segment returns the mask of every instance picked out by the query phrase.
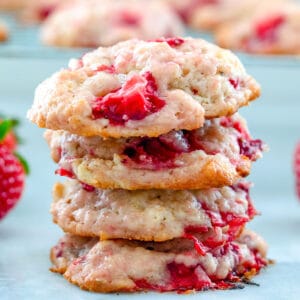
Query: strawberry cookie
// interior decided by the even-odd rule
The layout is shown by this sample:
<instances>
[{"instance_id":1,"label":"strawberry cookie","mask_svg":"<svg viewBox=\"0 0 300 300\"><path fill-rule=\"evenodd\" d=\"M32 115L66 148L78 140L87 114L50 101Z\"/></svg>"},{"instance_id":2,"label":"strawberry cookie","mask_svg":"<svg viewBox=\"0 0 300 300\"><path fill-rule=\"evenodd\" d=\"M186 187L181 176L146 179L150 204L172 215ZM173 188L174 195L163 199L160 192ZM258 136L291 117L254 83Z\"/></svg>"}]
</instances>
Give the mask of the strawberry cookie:
<instances>
[{"instance_id":1,"label":"strawberry cookie","mask_svg":"<svg viewBox=\"0 0 300 300\"><path fill-rule=\"evenodd\" d=\"M120 190L105 190L95 189L75 181L68 181L63 184L57 183L53 190L53 201L51 211L54 220L65 232L88 237L99 237L103 240L110 239L130 239L159 242L179 238L195 238L199 243L200 250L204 252L205 247L222 245L224 242L235 239L240 233L245 225L257 214L249 197L249 184L242 182L238 183L231 187L225 187L217 189L201 190L185 190L181 191L161 190L134 191Z\"/></svg>"},{"instance_id":2,"label":"strawberry cookie","mask_svg":"<svg viewBox=\"0 0 300 300\"><path fill-rule=\"evenodd\" d=\"M140 242L126 240L100 241L96 238L85 238L66 234L51 251L51 259L53 263L52 271L63 274L66 279L84 289L99 292L117 292L154 291L164 292L171 291L181 291L234 288L236 284L244 280L247 281L269 263L265 257L267 247L263 239L253 232L245 230L237 241L229 242L221 247L209 249L205 254L201 255L196 251L192 242L188 240L174 240L162 243Z\"/></svg>"},{"instance_id":3,"label":"strawberry cookie","mask_svg":"<svg viewBox=\"0 0 300 300\"><path fill-rule=\"evenodd\" d=\"M101 0L74 0L70 4L59 7L43 25L42 34L42 39L45 44L54 46L73 47L88 47L109 46L121 41L133 38L137 38L145 40L158 38L163 36L168 37L178 36L183 34L183 26L180 20L174 12L166 5L159 1L153 0L131 0L127 1L119 0Z\"/></svg>"},{"instance_id":4,"label":"strawberry cookie","mask_svg":"<svg viewBox=\"0 0 300 300\"><path fill-rule=\"evenodd\" d=\"M23 21L30 24L33 23L39 23L45 21L55 10L64 5L68 3L74 2L76 0L34 0L36 1L30 0L32 1L28 1L21 13L22 22Z\"/></svg>"},{"instance_id":5,"label":"strawberry cookie","mask_svg":"<svg viewBox=\"0 0 300 300\"><path fill-rule=\"evenodd\" d=\"M300 55L300 5L295 3L287 3L276 6L268 6L251 17L240 21L230 23L219 28L219 29L216 33L216 41L220 46L236 50L244 51L249 53L260 54L289 54Z\"/></svg>"},{"instance_id":6,"label":"strawberry cookie","mask_svg":"<svg viewBox=\"0 0 300 300\"><path fill-rule=\"evenodd\" d=\"M0 0L0 10L17 10L25 7L28 2L33 0Z\"/></svg>"},{"instance_id":7,"label":"strawberry cookie","mask_svg":"<svg viewBox=\"0 0 300 300\"><path fill-rule=\"evenodd\" d=\"M196 29L203 30L214 30L224 23L240 19L254 13L258 6L260 6L265 3L281 2L282 0L210 0L164 0L168 3L173 7L185 22L190 26Z\"/></svg>"},{"instance_id":8,"label":"strawberry cookie","mask_svg":"<svg viewBox=\"0 0 300 300\"><path fill-rule=\"evenodd\" d=\"M243 66L235 55L229 51L217 47L201 39L185 38L176 38L172 39L160 39L153 41L130 40L107 48L100 48L83 56L81 60L71 60L70 68L58 72L44 82L37 88L34 103L28 114L29 119L39 126L55 130L65 130L82 136L122 137L145 136L156 137L174 130L186 129L191 130L201 127L206 119L232 114L240 108L259 96L260 88L256 81L246 72Z\"/></svg>"},{"instance_id":9,"label":"strawberry cookie","mask_svg":"<svg viewBox=\"0 0 300 300\"><path fill-rule=\"evenodd\" d=\"M156 138L145 137L125 139L104 139L100 137L83 137L63 131L47 131L45 137L51 149L53 160L59 164L57 174L74 178L93 186L100 188L149 189L154 188L163 189L201 189L231 185L240 178L249 175L251 163L260 158L266 147L262 141L252 139L248 131L245 121L238 114L231 117L224 117L207 121L200 129L192 131L174 131Z\"/></svg>"}]
</instances>

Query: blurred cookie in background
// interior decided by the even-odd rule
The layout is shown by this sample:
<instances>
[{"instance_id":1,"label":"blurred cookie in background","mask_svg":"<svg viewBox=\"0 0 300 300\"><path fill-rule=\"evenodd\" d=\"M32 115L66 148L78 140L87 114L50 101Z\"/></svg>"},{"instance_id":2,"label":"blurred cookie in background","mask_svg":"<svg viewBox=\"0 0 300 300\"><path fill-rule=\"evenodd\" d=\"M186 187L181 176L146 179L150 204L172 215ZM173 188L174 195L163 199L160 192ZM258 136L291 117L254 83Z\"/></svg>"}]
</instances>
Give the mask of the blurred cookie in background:
<instances>
[{"instance_id":1,"label":"blurred cookie in background","mask_svg":"<svg viewBox=\"0 0 300 300\"><path fill-rule=\"evenodd\" d=\"M222 26L216 31L215 36L216 42L222 47L228 48L255 54L300 54L300 4L287 2L276 5L268 5L258 10L256 14L249 16L248 18L226 24Z\"/></svg>"},{"instance_id":2,"label":"blurred cookie in background","mask_svg":"<svg viewBox=\"0 0 300 300\"><path fill-rule=\"evenodd\" d=\"M260 0L242 0L244 1L236 0L188 0L184 1L180 0L164 0L171 4L183 19L185 23L195 29L212 31L222 23L238 18L239 18L247 14L257 5L262 1Z\"/></svg>"},{"instance_id":3,"label":"blurred cookie in background","mask_svg":"<svg viewBox=\"0 0 300 300\"><path fill-rule=\"evenodd\" d=\"M209 31L213 31L219 26L225 23L248 16L248 15L253 13L256 9L259 6L266 2L272 3L285 1L283 0L211 0L163 0L168 3L169 3L182 18L186 24L190 26L195 29Z\"/></svg>"},{"instance_id":4,"label":"blurred cookie in background","mask_svg":"<svg viewBox=\"0 0 300 300\"><path fill-rule=\"evenodd\" d=\"M68 2L72 2L74 0L27 0L27 2L21 14L21 19L26 23L30 24L34 24L42 22L46 19L59 7L63 5Z\"/></svg>"},{"instance_id":5,"label":"blurred cookie in background","mask_svg":"<svg viewBox=\"0 0 300 300\"><path fill-rule=\"evenodd\" d=\"M182 23L179 17L166 5L160 1L138 0L132 0L128 1L118 0L113 1L107 0L75 0L70 4L66 4L55 11L45 22L42 29L42 42L47 45L67 47L86 47L109 46L121 41L133 38L137 38L147 40L162 37L172 37L182 35L184 31Z\"/></svg>"},{"instance_id":6,"label":"blurred cookie in background","mask_svg":"<svg viewBox=\"0 0 300 300\"><path fill-rule=\"evenodd\" d=\"M17 10L23 8L26 4L26 3L30 1L31 0L0 0L0 10Z\"/></svg>"},{"instance_id":7,"label":"blurred cookie in background","mask_svg":"<svg viewBox=\"0 0 300 300\"><path fill-rule=\"evenodd\" d=\"M9 32L8 28L5 23L0 20L0 43L5 41L7 40L9 36Z\"/></svg>"}]
</instances>

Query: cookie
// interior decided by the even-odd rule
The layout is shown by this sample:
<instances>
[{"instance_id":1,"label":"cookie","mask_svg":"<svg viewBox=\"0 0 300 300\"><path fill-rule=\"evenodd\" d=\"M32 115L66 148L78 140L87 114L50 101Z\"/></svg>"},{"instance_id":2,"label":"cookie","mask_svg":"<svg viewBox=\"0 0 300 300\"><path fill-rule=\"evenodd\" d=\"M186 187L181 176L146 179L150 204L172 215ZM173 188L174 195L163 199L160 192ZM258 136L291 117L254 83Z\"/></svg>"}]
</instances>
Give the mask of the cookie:
<instances>
[{"instance_id":1,"label":"cookie","mask_svg":"<svg viewBox=\"0 0 300 300\"><path fill-rule=\"evenodd\" d=\"M41 0L37 1L28 1L26 6L24 8L21 13L21 18L23 22L31 24L40 23L44 21L59 7L64 5L67 3L71 3L75 1L76 0Z\"/></svg>"},{"instance_id":2,"label":"cookie","mask_svg":"<svg viewBox=\"0 0 300 300\"><path fill-rule=\"evenodd\" d=\"M60 71L44 82L37 88L34 103L28 114L29 119L39 126L55 130L65 130L79 135L88 136L97 135L107 137L157 136L175 130L185 129L190 130L200 128L203 124L204 120L220 116L233 114L240 107L247 104L259 95L260 89L255 80L245 72L244 68L235 55L228 51L217 47L203 40L188 38L184 39L176 38L149 42L134 40L123 42L109 48L100 48L86 55L82 59L71 61L70 68Z\"/></svg>"},{"instance_id":3,"label":"cookie","mask_svg":"<svg viewBox=\"0 0 300 300\"><path fill-rule=\"evenodd\" d=\"M268 263L266 259L266 244L261 238L251 231L245 231L238 241L228 243L222 247L216 248L201 256L194 249L193 244L185 240L175 240L162 243L149 243L124 240L106 241L100 241L96 238L84 238L71 235L65 235L51 251L51 259L53 264L52 271L62 273L68 281L79 286L83 289L98 292L123 292L146 291L152 290L160 292L217 289L225 289L234 288L236 282L240 282L244 279L248 279L260 271Z\"/></svg>"},{"instance_id":4,"label":"cookie","mask_svg":"<svg viewBox=\"0 0 300 300\"><path fill-rule=\"evenodd\" d=\"M182 18L185 22L188 25L195 29L202 30L206 30L213 31L223 24L234 20L239 19L249 15L255 11L257 7L262 5L262 3L268 2L270 3L279 2L279 0L242 0L244 1L236 0L210 0L206 1L192 0L164 0L168 3L173 7Z\"/></svg>"},{"instance_id":5,"label":"cookie","mask_svg":"<svg viewBox=\"0 0 300 300\"><path fill-rule=\"evenodd\" d=\"M206 121L202 128L192 131L174 131L156 138L105 139L98 137L85 137L74 135L64 131L46 131L45 137L51 149L52 158L59 166L56 174L77 179L85 183L98 188L121 188L130 190L141 189L203 189L231 185L241 178L249 174L252 162L260 158L266 147L262 140L252 140L245 121L237 114L231 117L224 117Z\"/></svg>"},{"instance_id":6,"label":"cookie","mask_svg":"<svg viewBox=\"0 0 300 300\"><path fill-rule=\"evenodd\" d=\"M3 42L7 40L9 36L9 32L7 27L5 23L3 23L0 19L0 42Z\"/></svg>"},{"instance_id":7,"label":"cookie","mask_svg":"<svg viewBox=\"0 0 300 300\"><path fill-rule=\"evenodd\" d=\"M24 7L30 0L0 0L0 10L17 10Z\"/></svg>"},{"instance_id":8,"label":"cookie","mask_svg":"<svg viewBox=\"0 0 300 300\"><path fill-rule=\"evenodd\" d=\"M239 21L230 23L220 27L216 32L216 41L220 46L236 50L257 54L300 54L300 5L293 3L287 3L277 6L271 5L266 7L250 17Z\"/></svg>"},{"instance_id":9,"label":"cookie","mask_svg":"<svg viewBox=\"0 0 300 300\"><path fill-rule=\"evenodd\" d=\"M77 0L56 10L44 24L42 30L42 40L46 45L68 47L89 47L94 48L100 46L110 46L118 42L134 38L137 38L145 40L159 38L163 36L168 37L180 36L184 33L184 29L180 19L169 8L160 1L150 0L127 0L126 2L122 0Z\"/></svg>"},{"instance_id":10,"label":"cookie","mask_svg":"<svg viewBox=\"0 0 300 300\"><path fill-rule=\"evenodd\" d=\"M53 202L51 208L54 223L56 223L66 232L77 235L89 237L99 237L103 240L110 239L129 239L160 242L176 238L187 237L192 238L196 235L197 240L205 246L218 246L229 240L234 240L244 226L248 222L257 214L249 197L249 184L241 182L231 187L224 187L219 189L174 191L168 190L141 190L137 191L117 190L107 190L93 189L74 180L63 183L57 183L53 189Z\"/></svg>"}]
</instances>

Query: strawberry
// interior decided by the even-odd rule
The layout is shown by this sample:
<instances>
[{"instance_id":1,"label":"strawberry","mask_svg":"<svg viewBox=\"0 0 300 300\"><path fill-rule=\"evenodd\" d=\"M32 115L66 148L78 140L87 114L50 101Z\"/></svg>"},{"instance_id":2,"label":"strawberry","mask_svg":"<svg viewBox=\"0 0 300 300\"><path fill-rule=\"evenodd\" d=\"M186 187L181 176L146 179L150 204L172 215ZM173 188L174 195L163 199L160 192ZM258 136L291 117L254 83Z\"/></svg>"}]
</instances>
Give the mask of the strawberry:
<instances>
[{"instance_id":1,"label":"strawberry","mask_svg":"<svg viewBox=\"0 0 300 300\"><path fill-rule=\"evenodd\" d=\"M8 148L3 145L0 145L0 220L7 214L10 209L12 209L21 197L23 191L24 185L25 174L24 169L21 163L15 155L10 152Z\"/></svg>"},{"instance_id":2,"label":"strawberry","mask_svg":"<svg viewBox=\"0 0 300 300\"><path fill-rule=\"evenodd\" d=\"M18 139L13 130L13 128L19 123L15 120L11 120L5 119L7 120L1 120L0 118L0 144L3 144L12 152L16 150Z\"/></svg>"},{"instance_id":3,"label":"strawberry","mask_svg":"<svg viewBox=\"0 0 300 300\"><path fill-rule=\"evenodd\" d=\"M25 178L25 174L28 173L28 166L25 160L18 154L13 152L17 147L17 138L13 130L15 122L11 120L0 120L0 219L2 219L16 204L21 197L24 188Z\"/></svg>"},{"instance_id":4,"label":"strawberry","mask_svg":"<svg viewBox=\"0 0 300 300\"><path fill-rule=\"evenodd\" d=\"M296 178L296 192L299 199L300 201L300 142L299 142L296 147L294 158L294 170Z\"/></svg>"}]
</instances>

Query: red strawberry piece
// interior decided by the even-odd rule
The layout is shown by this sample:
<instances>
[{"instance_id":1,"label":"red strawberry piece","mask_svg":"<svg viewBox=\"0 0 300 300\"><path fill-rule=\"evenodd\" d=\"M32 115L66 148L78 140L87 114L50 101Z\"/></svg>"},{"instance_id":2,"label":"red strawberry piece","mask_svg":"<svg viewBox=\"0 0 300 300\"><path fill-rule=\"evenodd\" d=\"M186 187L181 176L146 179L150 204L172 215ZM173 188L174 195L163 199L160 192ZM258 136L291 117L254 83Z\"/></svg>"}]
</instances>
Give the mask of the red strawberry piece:
<instances>
[{"instance_id":1,"label":"red strawberry piece","mask_svg":"<svg viewBox=\"0 0 300 300\"><path fill-rule=\"evenodd\" d=\"M117 125L121 125L130 120L141 120L149 115L158 111L165 105L165 101L158 97L158 88L155 79L150 72L147 72L141 76L136 74L129 78L125 84L119 89L106 95L107 96L96 98L92 104L93 115L95 119L101 118L105 118L109 120L111 124Z\"/></svg>"},{"instance_id":2,"label":"red strawberry piece","mask_svg":"<svg viewBox=\"0 0 300 300\"><path fill-rule=\"evenodd\" d=\"M294 170L296 178L296 189L297 195L300 201L300 142L299 142L296 147L295 153L294 156Z\"/></svg>"},{"instance_id":3,"label":"red strawberry piece","mask_svg":"<svg viewBox=\"0 0 300 300\"><path fill-rule=\"evenodd\" d=\"M161 38L153 40L150 40L150 42L164 42L168 43L170 47L177 47L183 44L185 41L184 39L177 37L175 38Z\"/></svg>"},{"instance_id":4,"label":"red strawberry piece","mask_svg":"<svg viewBox=\"0 0 300 300\"><path fill-rule=\"evenodd\" d=\"M25 172L24 168L22 164L18 158L13 154L10 151L3 143L0 147L0 219L2 219L16 204L21 197L24 188Z\"/></svg>"},{"instance_id":5,"label":"red strawberry piece","mask_svg":"<svg viewBox=\"0 0 300 300\"><path fill-rule=\"evenodd\" d=\"M47 18L53 13L56 8L56 5L45 5L41 7L40 7L38 11L38 16L41 21L45 20Z\"/></svg>"},{"instance_id":6,"label":"red strawberry piece","mask_svg":"<svg viewBox=\"0 0 300 300\"><path fill-rule=\"evenodd\" d=\"M235 88L233 89L237 89L239 85L239 79L235 79L231 78L229 80L230 84Z\"/></svg>"},{"instance_id":7,"label":"red strawberry piece","mask_svg":"<svg viewBox=\"0 0 300 300\"><path fill-rule=\"evenodd\" d=\"M116 22L118 25L125 26L139 26L141 19L136 13L128 11L123 11L118 14Z\"/></svg>"},{"instance_id":8,"label":"red strawberry piece","mask_svg":"<svg viewBox=\"0 0 300 300\"><path fill-rule=\"evenodd\" d=\"M255 33L257 38L262 41L268 41L273 42L276 38L276 33L278 29L285 21L285 16L281 15L276 15L268 18L255 25Z\"/></svg>"}]
</instances>

